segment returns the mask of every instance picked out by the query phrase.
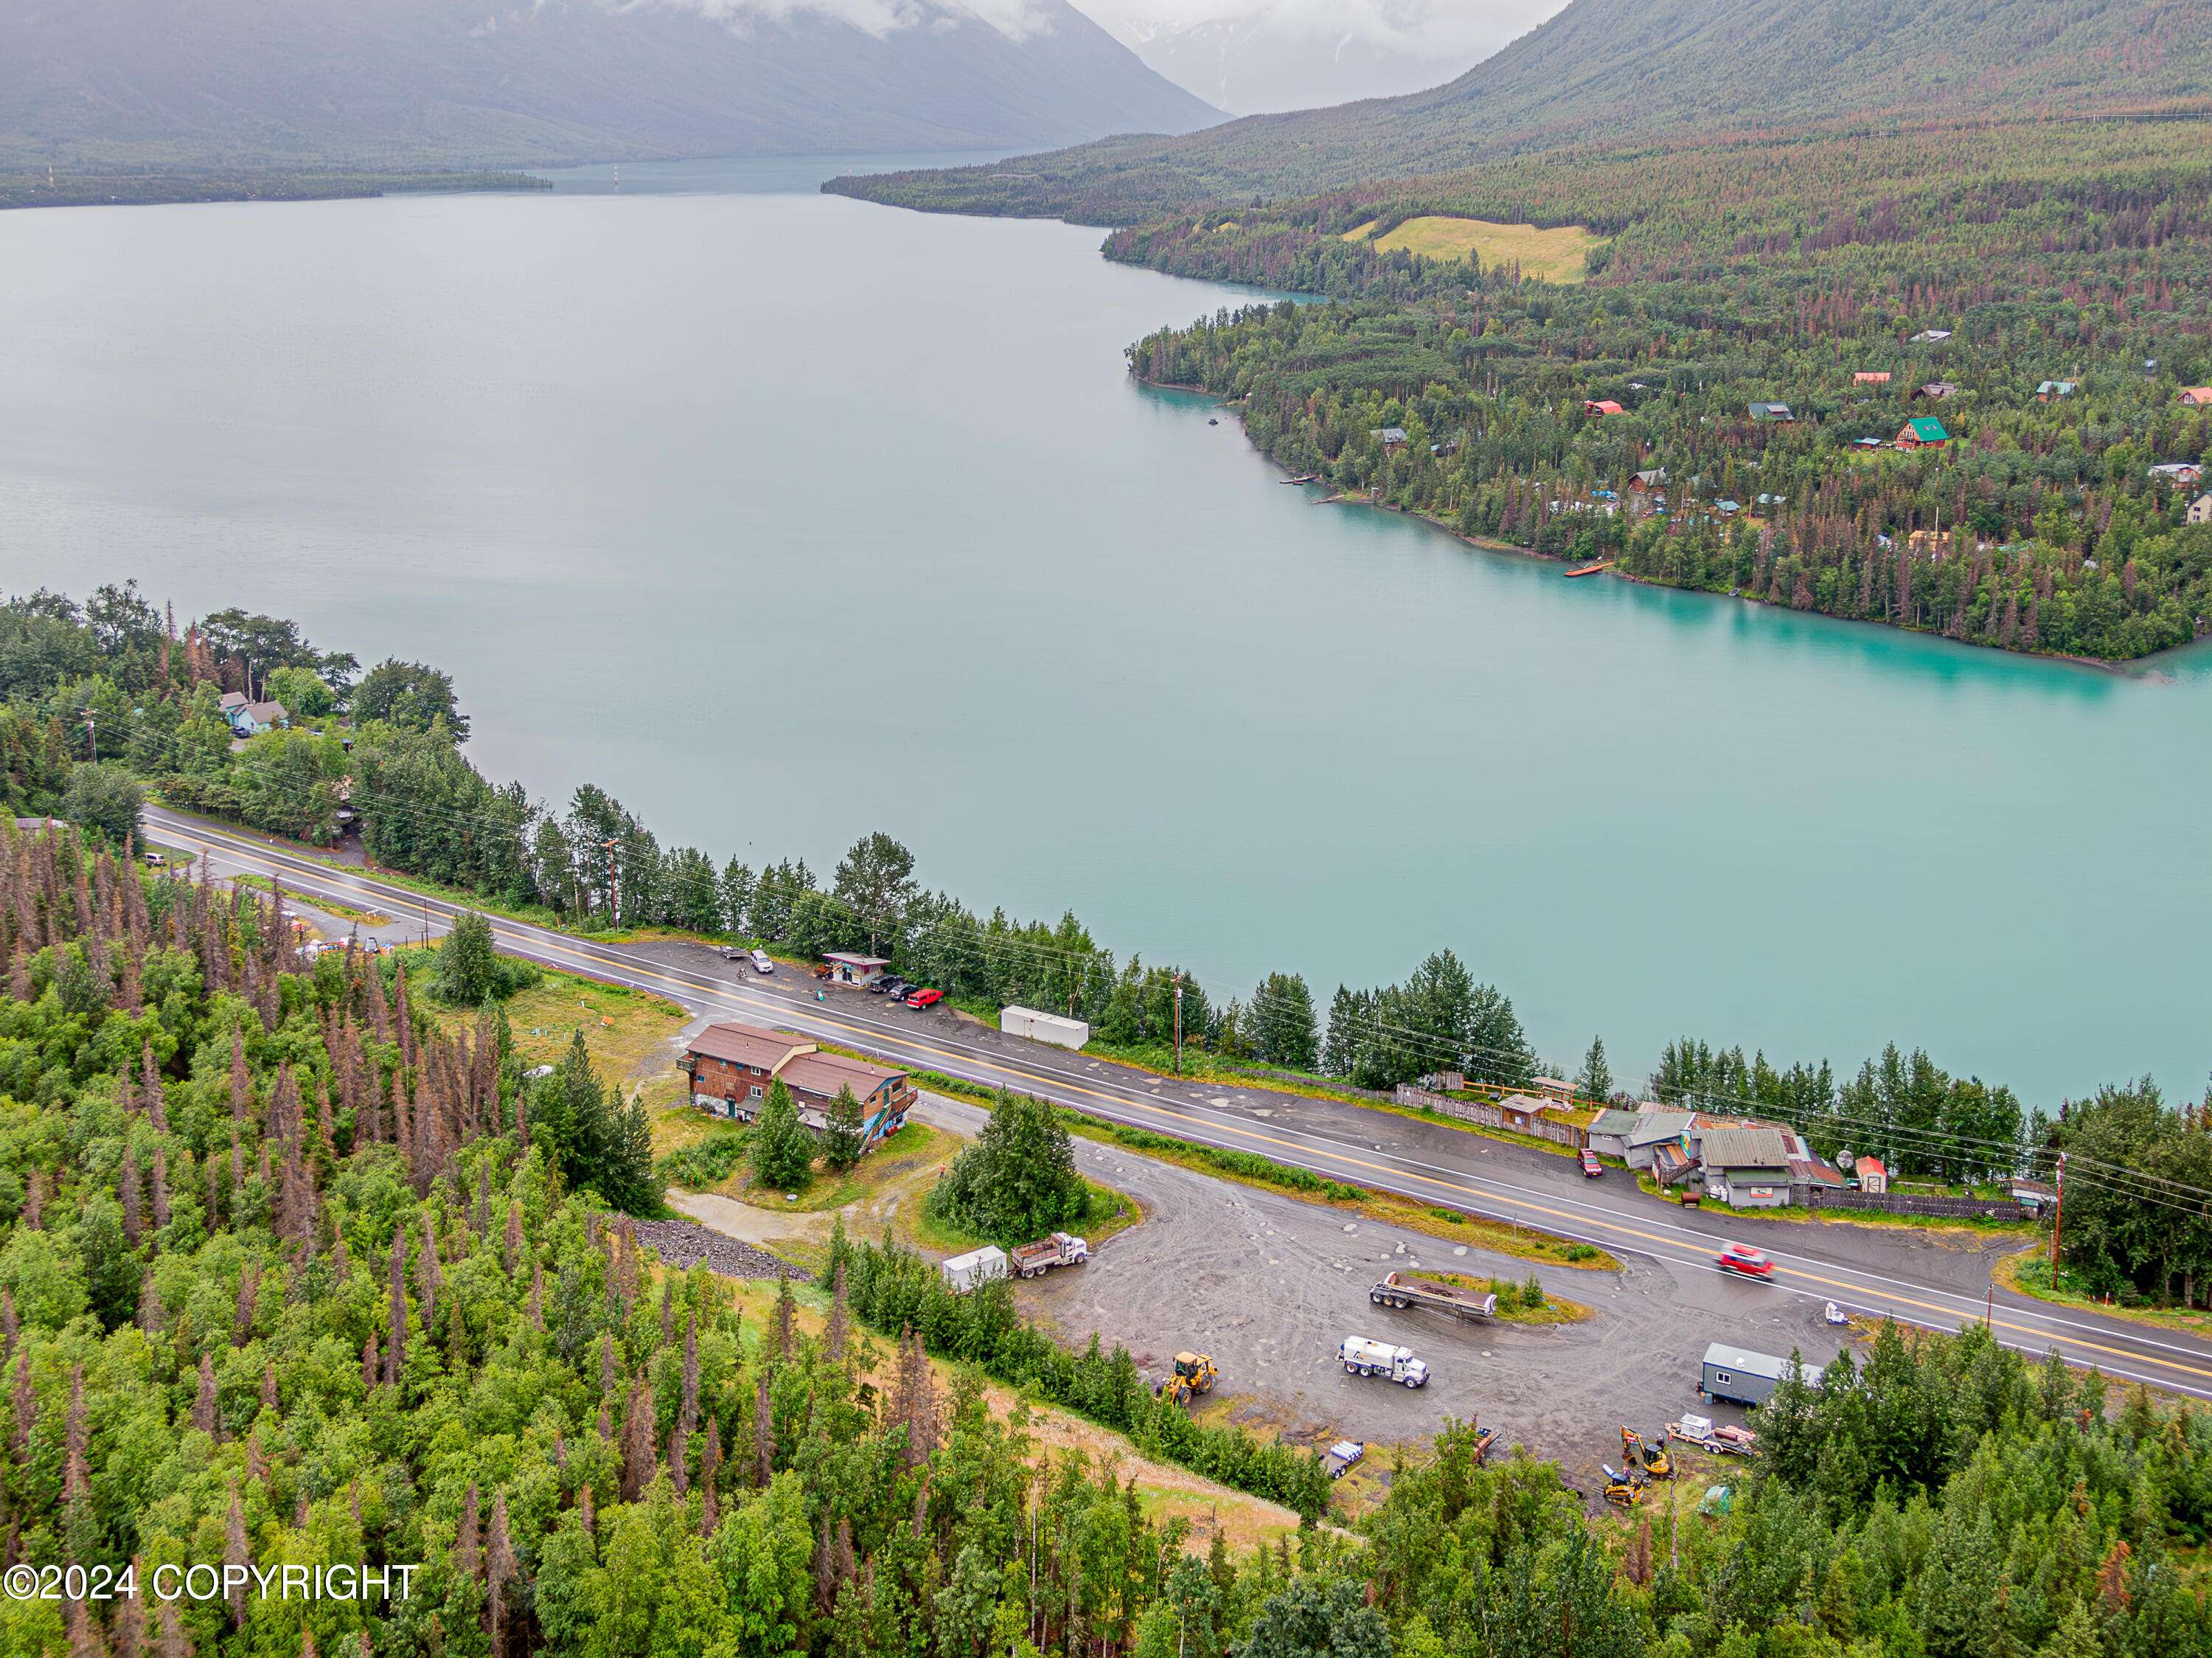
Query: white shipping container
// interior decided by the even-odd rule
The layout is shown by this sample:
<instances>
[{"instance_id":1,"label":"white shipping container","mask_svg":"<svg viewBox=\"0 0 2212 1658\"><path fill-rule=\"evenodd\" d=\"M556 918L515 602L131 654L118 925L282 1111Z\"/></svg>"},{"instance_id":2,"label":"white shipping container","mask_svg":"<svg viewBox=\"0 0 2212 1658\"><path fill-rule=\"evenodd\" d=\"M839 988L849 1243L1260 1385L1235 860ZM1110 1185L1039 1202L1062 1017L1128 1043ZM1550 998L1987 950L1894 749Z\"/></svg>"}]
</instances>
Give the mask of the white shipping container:
<instances>
[{"instance_id":1,"label":"white shipping container","mask_svg":"<svg viewBox=\"0 0 2212 1658\"><path fill-rule=\"evenodd\" d=\"M1087 1044L1091 1032L1087 1022L1020 1007L1010 1006L1001 1009L1001 1031L1079 1051Z\"/></svg>"},{"instance_id":2,"label":"white shipping container","mask_svg":"<svg viewBox=\"0 0 2212 1658\"><path fill-rule=\"evenodd\" d=\"M985 1246L962 1255L948 1259L940 1265L942 1281L956 1294L966 1294L986 1283L1006 1279L1008 1275L1008 1259L1003 1251L995 1246Z\"/></svg>"}]
</instances>

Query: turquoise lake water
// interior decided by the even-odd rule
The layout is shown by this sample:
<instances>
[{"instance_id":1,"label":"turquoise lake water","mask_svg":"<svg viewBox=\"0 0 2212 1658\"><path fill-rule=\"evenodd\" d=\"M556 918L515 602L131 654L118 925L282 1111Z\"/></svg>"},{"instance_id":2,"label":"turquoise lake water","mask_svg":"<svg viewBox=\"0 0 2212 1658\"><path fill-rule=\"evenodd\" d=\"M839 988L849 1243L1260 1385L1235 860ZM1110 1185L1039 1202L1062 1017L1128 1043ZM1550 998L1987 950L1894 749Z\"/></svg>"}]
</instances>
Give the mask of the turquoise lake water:
<instances>
[{"instance_id":1,"label":"turquoise lake water","mask_svg":"<svg viewBox=\"0 0 2212 1658\"><path fill-rule=\"evenodd\" d=\"M84 588L131 574L185 614L232 602L297 616L325 645L428 658L455 672L483 767L556 800L584 779L606 785L673 842L829 868L858 833L884 827L915 847L929 882L1024 915L1075 908L1102 940L1238 993L1278 966L1333 986L1395 978L1445 943L1511 993L1544 1053L1565 1061L1601 1031L1625 1077L1681 1032L1851 1066L1893 1038L2045 1101L2144 1070L2193 1096L2212 1064L2212 655L2198 649L2116 675L1625 583L1468 547L1410 521L1308 503L1200 399L1136 387L1119 353L1138 334L1245 296L1103 263L1089 229L921 216L812 194L820 166L726 163L567 175L553 194L0 214L0 586Z\"/></svg>"}]
</instances>

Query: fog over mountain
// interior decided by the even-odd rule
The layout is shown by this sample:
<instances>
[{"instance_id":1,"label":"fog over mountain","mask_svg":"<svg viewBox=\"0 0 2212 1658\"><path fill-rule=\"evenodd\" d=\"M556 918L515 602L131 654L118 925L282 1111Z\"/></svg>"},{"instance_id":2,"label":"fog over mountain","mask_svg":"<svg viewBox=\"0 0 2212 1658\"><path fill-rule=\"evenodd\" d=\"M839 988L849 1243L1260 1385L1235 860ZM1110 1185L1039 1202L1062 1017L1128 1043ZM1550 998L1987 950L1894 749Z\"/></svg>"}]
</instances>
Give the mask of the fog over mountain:
<instances>
[{"instance_id":1,"label":"fog over mountain","mask_svg":"<svg viewBox=\"0 0 2212 1658\"><path fill-rule=\"evenodd\" d=\"M1310 107L1418 91L1454 79L1557 9L1562 0L1488 0L1488 3L1454 3L1449 0L1087 0L1086 8L1159 73L1219 107L1241 115Z\"/></svg>"},{"instance_id":2,"label":"fog over mountain","mask_svg":"<svg viewBox=\"0 0 2212 1658\"><path fill-rule=\"evenodd\" d=\"M0 159L19 166L525 164L599 159L1051 145L1127 131L1182 132L1218 119L1218 113L1162 77L1064 0L0 0Z\"/></svg>"}]
</instances>

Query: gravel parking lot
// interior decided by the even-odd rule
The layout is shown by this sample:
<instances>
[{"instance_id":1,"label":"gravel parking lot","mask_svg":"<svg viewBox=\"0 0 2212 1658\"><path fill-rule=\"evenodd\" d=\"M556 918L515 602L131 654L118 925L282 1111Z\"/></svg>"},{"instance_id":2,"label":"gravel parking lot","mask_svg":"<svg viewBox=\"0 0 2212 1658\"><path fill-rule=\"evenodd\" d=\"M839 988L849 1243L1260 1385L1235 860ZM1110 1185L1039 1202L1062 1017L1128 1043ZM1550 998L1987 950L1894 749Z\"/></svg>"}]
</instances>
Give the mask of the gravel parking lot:
<instances>
[{"instance_id":1,"label":"gravel parking lot","mask_svg":"<svg viewBox=\"0 0 2212 1658\"><path fill-rule=\"evenodd\" d=\"M1182 1347L1211 1352L1224 1373L1219 1390L1245 1419L1273 1423L1302 1442L1346 1436L1389 1443L1428 1436L1448 1417L1475 1419L1560 1465L1572 1483L1594 1492L1600 1461L1618 1463L1622 1423L1650 1436L1688 1410L1738 1421L1740 1412L1700 1406L1696 1396L1703 1349L1715 1340L1826 1365L1839 1347L1818 1305L1762 1285L1631 1257L1620 1272L1548 1267L1444 1242L1078 1137L1077 1161L1084 1174L1139 1198L1148 1220L1107 1241L1086 1266L1057 1271L1018 1287L1025 1308L1068 1343L1126 1344L1148 1376L1158 1377ZM1547 1289L1592 1308L1589 1320L1566 1326L1463 1325L1438 1314L1373 1307L1366 1292L1388 1271L1414 1266L1522 1280L1534 1269ZM1432 1367L1432 1380L1420 1391L1345 1374L1334 1356L1341 1339L1356 1333L1407 1346ZM980 1108L932 1094L920 1114L966 1133L981 1127Z\"/></svg>"}]
</instances>

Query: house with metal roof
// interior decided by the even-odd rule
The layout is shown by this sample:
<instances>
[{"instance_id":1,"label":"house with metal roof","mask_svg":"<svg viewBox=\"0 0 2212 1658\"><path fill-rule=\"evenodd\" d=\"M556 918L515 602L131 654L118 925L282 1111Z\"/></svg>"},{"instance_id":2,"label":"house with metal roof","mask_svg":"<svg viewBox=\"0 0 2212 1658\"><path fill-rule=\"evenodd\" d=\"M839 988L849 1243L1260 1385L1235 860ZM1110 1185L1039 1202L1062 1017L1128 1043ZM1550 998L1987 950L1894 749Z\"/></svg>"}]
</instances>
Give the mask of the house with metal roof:
<instances>
[{"instance_id":1,"label":"house with metal roof","mask_svg":"<svg viewBox=\"0 0 2212 1658\"><path fill-rule=\"evenodd\" d=\"M1790 405L1785 402L1773 401L1754 401L1747 405L1748 418L1754 423L1766 424L1771 423L1784 424L1794 422L1795 417Z\"/></svg>"},{"instance_id":2,"label":"house with metal roof","mask_svg":"<svg viewBox=\"0 0 2212 1658\"><path fill-rule=\"evenodd\" d=\"M1916 449L1924 447L1944 447L1951 442L1951 436L1941 421L1933 417L1919 417L1907 422L1893 441L1899 449Z\"/></svg>"},{"instance_id":3,"label":"house with metal roof","mask_svg":"<svg viewBox=\"0 0 2212 1658\"><path fill-rule=\"evenodd\" d=\"M1689 1135L1695 1120L1692 1112L1660 1109L1640 1112L1632 1128L1625 1137L1625 1156L1632 1167L1652 1167L1656 1147L1673 1144L1686 1161L1689 1155Z\"/></svg>"},{"instance_id":4,"label":"house with metal roof","mask_svg":"<svg viewBox=\"0 0 2212 1658\"><path fill-rule=\"evenodd\" d=\"M860 1104L865 1149L900 1129L916 1095L908 1075L902 1070L821 1051L814 1042L792 1033L725 1021L708 1026L690 1039L678 1068L690 1076L693 1103L713 1114L748 1122L758 1113L774 1082L784 1082L802 1123L818 1135L826 1126L828 1107L841 1089L848 1088Z\"/></svg>"},{"instance_id":5,"label":"house with metal roof","mask_svg":"<svg viewBox=\"0 0 2212 1658\"><path fill-rule=\"evenodd\" d=\"M1940 343L1952 337L1953 330L1930 328L1923 330L1911 337L1910 343L1921 344Z\"/></svg>"},{"instance_id":6,"label":"house with metal roof","mask_svg":"<svg viewBox=\"0 0 2212 1658\"><path fill-rule=\"evenodd\" d=\"M2037 393L2039 401L2046 403L2054 399L2072 396L2079 388L2079 381L2047 380L2039 383Z\"/></svg>"},{"instance_id":7,"label":"house with metal roof","mask_svg":"<svg viewBox=\"0 0 2212 1658\"><path fill-rule=\"evenodd\" d=\"M1599 1112L1588 1126L1588 1148L1600 1154L1626 1159L1628 1155L1628 1142L1639 1120L1638 1112L1615 1107L1608 1107Z\"/></svg>"},{"instance_id":8,"label":"house with metal roof","mask_svg":"<svg viewBox=\"0 0 2212 1658\"><path fill-rule=\"evenodd\" d=\"M1702 1136L1701 1157L1707 1192L1736 1209L1787 1207L1790 1193L1790 1148L1783 1130L1770 1127L1708 1128Z\"/></svg>"}]
</instances>

